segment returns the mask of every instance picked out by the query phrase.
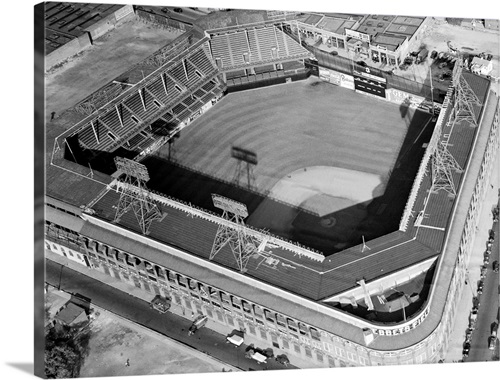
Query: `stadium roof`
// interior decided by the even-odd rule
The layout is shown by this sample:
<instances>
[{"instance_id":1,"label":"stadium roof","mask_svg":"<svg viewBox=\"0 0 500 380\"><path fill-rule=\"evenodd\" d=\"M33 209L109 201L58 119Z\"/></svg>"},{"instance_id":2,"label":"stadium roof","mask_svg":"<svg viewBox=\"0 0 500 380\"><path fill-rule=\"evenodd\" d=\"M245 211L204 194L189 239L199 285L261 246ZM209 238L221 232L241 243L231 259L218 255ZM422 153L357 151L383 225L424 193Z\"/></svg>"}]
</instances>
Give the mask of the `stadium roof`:
<instances>
[{"instance_id":1,"label":"stadium roof","mask_svg":"<svg viewBox=\"0 0 500 380\"><path fill-rule=\"evenodd\" d=\"M351 20L345 20L329 17L325 17L315 26L318 28L338 34L345 34L345 29L351 29L355 25L357 21Z\"/></svg>"},{"instance_id":2,"label":"stadium roof","mask_svg":"<svg viewBox=\"0 0 500 380\"><path fill-rule=\"evenodd\" d=\"M45 38L45 55L49 54L73 39L80 36L86 32L86 28L123 7L123 5L101 4L85 3L85 4L61 2L47 2L45 5L45 23L46 27Z\"/></svg>"}]
</instances>

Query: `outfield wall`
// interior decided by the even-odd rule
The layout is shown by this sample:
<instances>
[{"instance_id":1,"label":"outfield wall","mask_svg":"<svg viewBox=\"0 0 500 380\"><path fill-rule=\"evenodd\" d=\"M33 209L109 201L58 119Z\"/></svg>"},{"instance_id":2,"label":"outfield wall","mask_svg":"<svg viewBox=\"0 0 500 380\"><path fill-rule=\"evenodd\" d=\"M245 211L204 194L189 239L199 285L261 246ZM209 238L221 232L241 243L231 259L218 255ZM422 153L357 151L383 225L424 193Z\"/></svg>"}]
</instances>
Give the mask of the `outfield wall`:
<instances>
[{"instance_id":1,"label":"outfield wall","mask_svg":"<svg viewBox=\"0 0 500 380\"><path fill-rule=\"evenodd\" d=\"M305 70L302 72L288 74L282 71L277 71L268 73L252 75L250 76L232 79L227 80L227 89L228 93L241 91L263 87L279 84L283 84L292 81L297 81L307 79L310 74Z\"/></svg>"},{"instance_id":2,"label":"outfield wall","mask_svg":"<svg viewBox=\"0 0 500 380\"><path fill-rule=\"evenodd\" d=\"M384 91L384 97L379 95L377 97L399 105L404 104L413 109L419 109L425 112L432 113L432 102L427 100L423 97L412 94L393 88L386 88ZM335 70L319 67L319 78L326 82L356 91L365 95L373 95L369 92L360 90L355 84L359 77L355 77ZM434 112L437 116L441 110L441 104L434 102Z\"/></svg>"}]
</instances>

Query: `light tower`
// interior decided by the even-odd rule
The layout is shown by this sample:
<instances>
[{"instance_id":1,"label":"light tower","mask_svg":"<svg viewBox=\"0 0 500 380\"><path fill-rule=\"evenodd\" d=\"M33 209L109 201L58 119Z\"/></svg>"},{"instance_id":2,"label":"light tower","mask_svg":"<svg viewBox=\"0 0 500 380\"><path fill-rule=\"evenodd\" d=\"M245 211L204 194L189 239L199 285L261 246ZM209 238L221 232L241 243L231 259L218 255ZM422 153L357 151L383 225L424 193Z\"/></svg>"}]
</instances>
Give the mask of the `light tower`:
<instances>
[{"instance_id":1,"label":"light tower","mask_svg":"<svg viewBox=\"0 0 500 380\"><path fill-rule=\"evenodd\" d=\"M454 108L451 115L450 121L454 124L464 120L470 122L472 125L477 126L477 116L475 113L473 105L481 106L482 104L465 79L463 73L462 60L460 54L458 54L458 58L453 69L452 84L454 88Z\"/></svg>"},{"instance_id":2,"label":"light tower","mask_svg":"<svg viewBox=\"0 0 500 380\"><path fill-rule=\"evenodd\" d=\"M146 167L140 163L121 157L115 157L114 161L118 170L115 174L117 179L123 175L125 177L117 183L117 187L120 194L120 198L118 203L115 217L113 222L118 222L123 215L132 209L135 215L143 234L147 235L152 222L156 220L160 221L164 218L166 214L162 214L157 204L152 198L149 190L146 185L150 178Z\"/></svg>"},{"instance_id":3,"label":"light tower","mask_svg":"<svg viewBox=\"0 0 500 380\"><path fill-rule=\"evenodd\" d=\"M462 169L455 159L448 150L443 142L439 141L436 146L432 158L432 185L431 192L437 192L440 190L446 190L452 197L456 196L456 190L453 178L453 171L458 172L462 172Z\"/></svg>"},{"instance_id":4,"label":"light tower","mask_svg":"<svg viewBox=\"0 0 500 380\"><path fill-rule=\"evenodd\" d=\"M243 220L248 216L246 205L213 193L212 198L214 206L223 210L222 218L233 223L221 223L218 228L210 255L208 260L212 260L223 247L228 243L241 273L246 272L246 266L251 256L257 252L257 248L252 236L246 233L246 228Z\"/></svg>"}]
</instances>

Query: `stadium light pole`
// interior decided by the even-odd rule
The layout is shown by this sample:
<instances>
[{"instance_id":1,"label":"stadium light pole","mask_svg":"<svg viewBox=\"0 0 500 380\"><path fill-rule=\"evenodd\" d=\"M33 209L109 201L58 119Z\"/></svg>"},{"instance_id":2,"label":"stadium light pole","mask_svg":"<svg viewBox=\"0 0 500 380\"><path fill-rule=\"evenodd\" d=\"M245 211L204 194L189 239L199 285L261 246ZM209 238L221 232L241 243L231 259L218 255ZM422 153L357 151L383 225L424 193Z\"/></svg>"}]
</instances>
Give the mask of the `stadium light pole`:
<instances>
[{"instance_id":1,"label":"stadium light pole","mask_svg":"<svg viewBox=\"0 0 500 380\"><path fill-rule=\"evenodd\" d=\"M434 107L433 90L432 72L432 63L429 67L430 73L430 83L431 93L432 111L432 116L433 118L435 117L434 110L435 112Z\"/></svg>"}]
</instances>

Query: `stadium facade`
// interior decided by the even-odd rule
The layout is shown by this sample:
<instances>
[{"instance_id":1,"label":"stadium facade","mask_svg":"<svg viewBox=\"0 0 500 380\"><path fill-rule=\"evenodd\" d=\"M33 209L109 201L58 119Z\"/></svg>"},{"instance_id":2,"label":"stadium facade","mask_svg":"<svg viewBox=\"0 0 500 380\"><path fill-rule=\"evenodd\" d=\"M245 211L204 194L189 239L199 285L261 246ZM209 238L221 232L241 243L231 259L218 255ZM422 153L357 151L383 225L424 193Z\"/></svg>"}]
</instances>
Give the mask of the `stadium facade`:
<instances>
[{"instance_id":1,"label":"stadium facade","mask_svg":"<svg viewBox=\"0 0 500 380\"><path fill-rule=\"evenodd\" d=\"M145 78L122 90L108 102L97 106L89 100L80 109L88 112L84 118L63 132L47 131L48 157L46 171L46 248L95 271L101 272L151 293L151 300L157 293L195 313L208 315L219 331L228 333L235 328L245 332L245 340L287 355L291 363L299 367L329 367L431 363L444 358L461 294L484 196L499 146L498 99L489 87L489 80L464 72L460 77L478 100L472 107L473 120L458 119L459 89L451 87L441 108L434 132L422 160L397 231L327 256L316 250L276 235L238 224L214 212L155 191L147 192L147 202L157 205L162 214L142 229L132 209L116 218L117 208L124 195L141 197L139 187L124 182L121 173L115 171L111 157L120 155L138 163L222 99L226 89L224 68L253 71L257 66L270 65L273 70L285 72L281 62L302 62L309 53L271 23L213 31L194 43L188 38L181 38L149 60L157 64ZM384 289L405 284L427 272L431 277L430 287L420 299L405 296L405 301L418 307L405 315L405 305L396 310L400 318L384 322L376 312L359 315L355 309L372 310L371 304ZM260 246L248 257L244 268L234 260L234 250L226 243L214 256L213 247L221 229L242 231ZM460 169L450 172L456 192L436 189L432 174L436 147L444 142ZM240 39L241 44L227 42Z\"/></svg>"}]
</instances>

